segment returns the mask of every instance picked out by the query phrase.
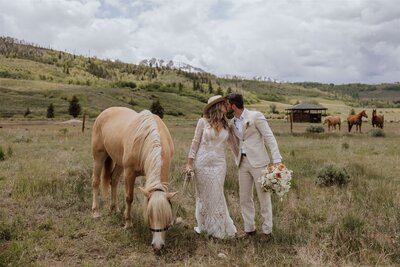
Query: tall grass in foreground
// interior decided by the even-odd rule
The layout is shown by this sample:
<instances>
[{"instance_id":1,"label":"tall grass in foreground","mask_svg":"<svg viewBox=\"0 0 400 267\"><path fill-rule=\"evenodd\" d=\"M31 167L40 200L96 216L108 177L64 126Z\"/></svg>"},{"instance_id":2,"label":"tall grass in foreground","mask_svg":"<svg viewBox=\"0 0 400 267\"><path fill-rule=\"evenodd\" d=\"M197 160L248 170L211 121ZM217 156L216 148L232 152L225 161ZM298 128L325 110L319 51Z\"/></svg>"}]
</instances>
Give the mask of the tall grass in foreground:
<instances>
[{"instance_id":1,"label":"tall grass in foreground","mask_svg":"<svg viewBox=\"0 0 400 267\"><path fill-rule=\"evenodd\" d=\"M180 192L172 201L176 214L184 219L183 223L172 227L168 232L166 248L161 255L155 255L150 247L151 234L142 217L142 194L135 188L133 212L133 228L127 231L122 228L122 214L108 214L108 199L101 199L102 218L91 219L91 176L90 131L80 134L80 128L67 125L26 126L0 129L0 146L13 148L12 157L0 162L0 265L23 266L33 265L50 266L58 265L73 266L147 266L152 265L235 266L292 265L300 266L377 265L400 265L400 239L399 150L400 137L396 130L397 125L387 125L385 138L375 138L366 133L348 135L323 133L289 134L287 124L271 121L271 125L276 135L285 164L294 171L292 190L281 200L273 195L274 239L268 243L264 243L257 237L247 240L216 240L194 233L195 220L194 216L195 192L192 183L184 192L181 172L184 167L190 143L194 132L195 122L167 122L173 137L176 151L171 168L171 189ZM226 150L228 166L225 188L230 213L238 229L243 229L239 204L237 176L231 153ZM344 187L320 187L314 182L319 170L327 162L334 162L346 169L352 180ZM123 180L119 187L119 208L124 209ZM261 224L260 214L256 214L258 231ZM136 180L137 185L143 185L144 179L140 177ZM226 258L219 258L217 253L225 253ZM60 132L64 128L69 131Z\"/></svg>"}]
</instances>

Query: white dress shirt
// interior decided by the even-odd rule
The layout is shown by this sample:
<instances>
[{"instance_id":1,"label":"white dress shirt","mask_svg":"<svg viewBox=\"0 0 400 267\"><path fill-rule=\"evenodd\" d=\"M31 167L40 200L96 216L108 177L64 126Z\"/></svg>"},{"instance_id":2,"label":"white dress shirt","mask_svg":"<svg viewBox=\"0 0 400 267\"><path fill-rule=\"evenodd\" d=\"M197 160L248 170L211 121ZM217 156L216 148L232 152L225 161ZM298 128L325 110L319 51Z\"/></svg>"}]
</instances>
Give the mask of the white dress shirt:
<instances>
[{"instance_id":1,"label":"white dress shirt","mask_svg":"<svg viewBox=\"0 0 400 267\"><path fill-rule=\"evenodd\" d=\"M244 109L242 113L239 118L235 117L234 118L234 122L235 126L240 134L243 135L244 133L243 129L244 119L244 115L246 115L247 111L247 109ZM241 149L241 153L243 154L246 154L242 147Z\"/></svg>"}]
</instances>

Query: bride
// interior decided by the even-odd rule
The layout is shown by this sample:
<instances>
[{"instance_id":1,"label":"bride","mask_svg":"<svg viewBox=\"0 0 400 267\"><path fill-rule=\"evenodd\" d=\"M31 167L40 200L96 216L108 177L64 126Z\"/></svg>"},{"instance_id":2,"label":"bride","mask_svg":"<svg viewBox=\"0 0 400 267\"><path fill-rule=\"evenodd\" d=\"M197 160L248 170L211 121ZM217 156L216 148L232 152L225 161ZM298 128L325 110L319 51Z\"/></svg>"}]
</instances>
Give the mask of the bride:
<instances>
[{"instance_id":1,"label":"bride","mask_svg":"<svg viewBox=\"0 0 400 267\"><path fill-rule=\"evenodd\" d=\"M226 103L226 99L220 95L217 95L209 98L208 103L204 109L204 116L198 121L188 157L186 168L186 173L194 171L195 175L196 195L196 214L197 226L193 229L198 233L204 232L211 236L218 238L227 238L234 237L236 233L236 228L229 214L224 194L224 184L226 173L226 164L224 150L224 143L228 142L233 150L238 150L237 143L233 134L230 130L227 122L224 116L227 111Z\"/></svg>"}]
</instances>

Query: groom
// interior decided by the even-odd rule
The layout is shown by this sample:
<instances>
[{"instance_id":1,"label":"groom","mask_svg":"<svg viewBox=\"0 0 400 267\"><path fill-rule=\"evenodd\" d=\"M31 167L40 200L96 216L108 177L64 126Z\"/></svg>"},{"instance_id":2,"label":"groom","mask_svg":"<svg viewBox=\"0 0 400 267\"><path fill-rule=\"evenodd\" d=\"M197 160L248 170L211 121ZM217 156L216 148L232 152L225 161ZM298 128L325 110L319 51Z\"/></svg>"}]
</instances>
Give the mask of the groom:
<instances>
[{"instance_id":1,"label":"groom","mask_svg":"<svg viewBox=\"0 0 400 267\"><path fill-rule=\"evenodd\" d=\"M239 168L239 192L241 211L244 223L244 232L240 237L245 238L256 234L255 224L255 211L253 199L253 185L255 184L257 195L260 203L261 213L263 218L262 231L262 239L266 241L270 240L272 236L272 213L271 194L262 190L261 185L258 179L262 174L262 172L271 161L267 152L266 146L268 146L272 156L272 163L280 163L282 159L276 140L270 128L264 115L257 111L251 111L244 108L243 97L240 93L232 93L227 96L228 104L228 110L233 112L234 116L230 122L235 134L239 141L239 152L235 159L236 163Z\"/></svg>"}]
</instances>

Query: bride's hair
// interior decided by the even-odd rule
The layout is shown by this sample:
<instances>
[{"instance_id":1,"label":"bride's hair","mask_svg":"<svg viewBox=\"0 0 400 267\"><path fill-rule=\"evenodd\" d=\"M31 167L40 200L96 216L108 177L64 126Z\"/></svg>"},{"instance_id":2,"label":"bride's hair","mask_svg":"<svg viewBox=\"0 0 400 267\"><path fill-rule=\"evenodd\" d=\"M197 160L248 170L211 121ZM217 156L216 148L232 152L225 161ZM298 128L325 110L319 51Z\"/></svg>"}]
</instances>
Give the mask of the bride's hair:
<instances>
[{"instance_id":1,"label":"bride's hair","mask_svg":"<svg viewBox=\"0 0 400 267\"><path fill-rule=\"evenodd\" d=\"M228 127L228 123L225 117L223 112L220 109L221 106L224 105L224 102L220 102L210 107L205 115L205 117L210 125L215 129L222 123L222 125L225 129Z\"/></svg>"}]
</instances>

